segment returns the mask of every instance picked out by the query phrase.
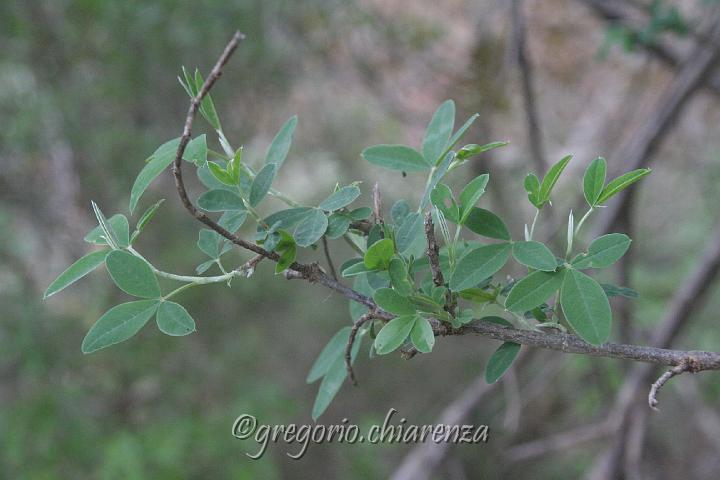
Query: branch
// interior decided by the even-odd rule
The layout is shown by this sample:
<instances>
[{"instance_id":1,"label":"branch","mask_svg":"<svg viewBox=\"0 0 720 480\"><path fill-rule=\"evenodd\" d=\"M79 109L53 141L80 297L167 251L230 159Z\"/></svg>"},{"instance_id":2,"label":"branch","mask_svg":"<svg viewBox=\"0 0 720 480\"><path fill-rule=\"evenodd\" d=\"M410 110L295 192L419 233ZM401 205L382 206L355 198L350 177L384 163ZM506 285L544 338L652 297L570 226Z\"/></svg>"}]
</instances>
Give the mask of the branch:
<instances>
[{"instance_id":1,"label":"branch","mask_svg":"<svg viewBox=\"0 0 720 480\"><path fill-rule=\"evenodd\" d=\"M373 320L375 317L372 312L368 312L360 317L353 325L350 334L345 350L345 358L346 368L351 384L356 386L357 382L352 365L352 348L359 329L367 322Z\"/></svg>"},{"instance_id":2,"label":"branch","mask_svg":"<svg viewBox=\"0 0 720 480\"><path fill-rule=\"evenodd\" d=\"M598 346L587 343L575 335L559 333L546 333L529 330L522 330L501 326L497 324L481 320L476 320L456 330L458 334L474 333L497 340L508 341L538 348L547 349L568 353L582 354L589 356L632 360L640 362L669 366L680 365L688 361L692 361L696 367L698 372L705 370L720 370L720 353L705 351L684 351L625 344L607 343Z\"/></svg>"},{"instance_id":3,"label":"branch","mask_svg":"<svg viewBox=\"0 0 720 480\"><path fill-rule=\"evenodd\" d=\"M437 244L434 232L434 225L432 219L432 215L430 211L425 214L424 223L425 234L427 239L427 253L433 281L436 286L443 286L445 282L443 276L440 265L439 254L439 248Z\"/></svg>"},{"instance_id":4,"label":"branch","mask_svg":"<svg viewBox=\"0 0 720 480\"><path fill-rule=\"evenodd\" d=\"M332 258L330 253L327 238L323 234L322 239L323 248L327 263L331 273L334 280L338 281L338 277Z\"/></svg>"},{"instance_id":5,"label":"branch","mask_svg":"<svg viewBox=\"0 0 720 480\"><path fill-rule=\"evenodd\" d=\"M656 381L652 385L648 397L649 406L654 410L659 411L657 407L658 404L657 395L660 389L672 378L686 372L698 373L692 357L691 357L667 371Z\"/></svg>"},{"instance_id":6,"label":"branch","mask_svg":"<svg viewBox=\"0 0 720 480\"><path fill-rule=\"evenodd\" d=\"M192 216L225 238L239 246L271 260L279 261L279 254L269 251L253 243L247 241L229 232L212 219L197 209L189 198L183 181L181 165L183 154L190 139L193 121L204 98L222 74L222 69L244 37L242 33L236 32L226 47L197 94L191 101L172 168L178 194L184 206ZM329 277L316 263L308 264L302 264L295 262L288 268L299 273L302 278L312 283L318 283L337 292L370 308L377 308L372 299L348 287Z\"/></svg>"}]
</instances>

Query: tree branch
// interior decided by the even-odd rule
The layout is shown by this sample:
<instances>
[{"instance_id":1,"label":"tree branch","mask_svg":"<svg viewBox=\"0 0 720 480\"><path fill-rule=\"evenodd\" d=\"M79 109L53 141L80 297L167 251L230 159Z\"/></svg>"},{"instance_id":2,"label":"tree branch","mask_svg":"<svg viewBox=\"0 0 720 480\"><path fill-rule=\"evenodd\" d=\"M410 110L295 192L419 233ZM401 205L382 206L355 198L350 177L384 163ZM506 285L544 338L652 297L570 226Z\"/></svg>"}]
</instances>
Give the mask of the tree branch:
<instances>
[{"instance_id":1,"label":"tree branch","mask_svg":"<svg viewBox=\"0 0 720 480\"><path fill-rule=\"evenodd\" d=\"M705 351L685 351L625 344L607 343L598 346L589 344L575 335L559 333L546 333L529 330L520 330L481 320L475 320L456 330L458 334L474 333L497 340L508 341L538 348L547 349L568 353L581 354L591 356L631 360L659 365L672 366L680 365L688 361L692 361L698 371L709 370L720 370L720 353Z\"/></svg>"}]
</instances>

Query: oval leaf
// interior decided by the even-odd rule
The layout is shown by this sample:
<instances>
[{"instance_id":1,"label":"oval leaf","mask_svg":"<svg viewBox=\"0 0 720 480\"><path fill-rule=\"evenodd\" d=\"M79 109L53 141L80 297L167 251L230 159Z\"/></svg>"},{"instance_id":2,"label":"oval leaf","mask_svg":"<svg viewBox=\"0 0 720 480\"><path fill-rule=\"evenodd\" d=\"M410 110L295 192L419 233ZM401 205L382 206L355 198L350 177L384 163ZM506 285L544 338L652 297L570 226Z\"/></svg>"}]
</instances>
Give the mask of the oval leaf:
<instances>
[{"instance_id":1,"label":"oval leaf","mask_svg":"<svg viewBox=\"0 0 720 480\"><path fill-rule=\"evenodd\" d=\"M589 245L587 255L578 259L573 265L577 268L606 268L610 266L622 257L628 249L632 241L627 235L616 233L612 233L597 238Z\"/></svg>"},{"instance_id":2,"label":"oval leaf","mask_svg":"<svg viewBox=\"0 0 720 480\"><path fill-rule=\"evenodd\" d=\"M257 206L267 193L269 191L276 174L277 169L277 165L273 164L266 164L255 177L251 185L249 197L249 201L252 206Z\"/></svg>"},{"instance_id":3,"label":"oval leaf","mask_svg":"<svg viewBox=\"0 0 720 480\"><path fill-rule=\"evenodd\" d=\"M510 233L503 221L495 214L487 210L477 207L473 207L468 214L464 224L466 227L475 233L490 238L505 240L510 240Z\"/></svg>"},{"instance_id":4,"label":"oval leaf","mask_svg":"<svg viewBox=\"0 0 720 480\"><path fill-rule=\"evenodd\" d=\"M377 354L382 355L390 353L402 345L410 333L417 318L413 315L398 316L386 324L382 328L375 339L374 344Z\"/></svg>"},{"instance_id":5,"label":"oval leaf","mask_svg":"<svg viewBox=\"0 0 720 480\"><path fill-rule=\"evenodd\" d=\"M360 196L360 189L354 185L350 185L341 188L320 203L319 208L331 212L347 206Z\"/></svg>"},{"instance_id":6,"label":"oval leaf","mask_svg":"<svg viewBox=\"0 0 720 480\"><path fill-rule=\"evenodd\" d=\"M397 249L400 254L403 254L409 250L419 238L423 237L424 233L424 223L422 214L415 212L405 216L404 219L395 233L395 240Z\"/></svg>"},{"instance_id":7,"label":"oval leaf","mask_svg":"<svg viewBox=\"0 0 720 480\"><path fill-rule=\"evenodd\" d=\"M492 355L488 361L485 371L485 379L488 384L492 384L499 380L502 376L510 367L512 365L520 350L521 345L513 342L504 342Z\"/></svg>"},{"instance_id":8,"label":"oval leaf","mask_svg":"<svg viewBox=\"0 0 720 480\"><path fill-rule=\"evenodd\" d=\"M123 247L127 247L129 244L129 224L126 216L118 213L107 219L107 224L115 235L115 237L118 241L118 246ZM102 228L101 226L97 226L84 237L84 241L94 244L101 245L108 245Z\"/></svg>"},{"instance_id":9,"label":"oval leaf","mask_svg":"<svg viewBox=\"0 0 720 480\"><path fill-rule=\"evenodd\" d=\"M297 123L297 116L295 115L290 118L281 128L274 138L270 145L266 155L266 164L276 164L278 169L284 163L292 143L293 134Z\"/></svg>"},{"instance_id":10,"label":"oval leaf","mask_svg":"<svg viewBox=\"0 0 720 480\"><path fill-rule=\"evenodd\" d=\"M515 284L507 296L505 303L505 308L510 311L515 312L524 312L532 309L540 305L544 302L562 286L563 272L553 272L535 271L522 279Z\"/></svg>"},{"instance_id":11,"label":"oval leaf","mask_svg":"<svg viewBox=\"0 0 720 480\"><path fill-rule=\"evenodd\" d=\"M410 333L410 337L413 344L418 351L424 353L430 353L432 350L435 343L435 335L429 322L425 317L418 316L414 324Z\"/></svg>"},{"instance_id":12,"label":"oval leaf","mask_svg":"<svg viewBox=\"0 0 720 480\"><path fill-rule=\"evenodd\" d=\"M450 280L450 289L454 291L459 291L474 287L483 280L493 275L503 267L509 258L511 251L511 245L506 243L484 246L474 249L460 259Z\"/></svg>"},{"instance_id":13,"label":"oval leaf","mask_svg":"<svg viewBox=\"0 0 720 480\"><path fill-rule=\"evenodd\" d=\"M414 285L409 276L404 262L398 258L393 258L389 264L388 271L393 288L401 295L406 296L412 294L414 290Z\"/></svg>"},{"instance_id":14,"label":"oval leaf","mask_svg":"<svg viewBox=\"0 0 720 480\"><path fill-rule=\"evenodd\" d=\"M610 198L650 173L652 169L644 168L642 169L638 169L624 174L614 179L604 188L597 201L598 204L603 204Z\"/></svg>"},{"instance_id":15,"label":"oval leaf","mask_svg":"<svg viewBox=\"0 0 720 480\"><path fill-rule=\"evenodd\" d=\"M384 270L388 268L390 261L394 254L394 247L392 239L383 239L374 243L366 252L364 258L364 263L367 268L373 270Z\"/></svg>"},{"instance_id":16,"label":"oval leaf","mask_svg":"<svg viewBox=\"0 0 720 480\"><path fill-rule=\"evenodd\" d=\"M143 300L121 304L114 307L101 316L86 335L82 343L82 352L87 354L121 342L135 335L155 313L160 303L158 300Z\"/></svg>"},{"instance_id":17,"label":"oval leaf","mask_svg":"<svg viewBox=\"0 0 720 480\"><path fill-rule=\"evenodd\" d=\"M231 210L244 210L245 208L243 201L237 194L223 189L214 189L206 192L199 197L198 202L199 207L206 211L213 212L217 212Z\"/></svg>"},{"instance_id":18,"label":"oval leaf","mask_svg":"<svg viewBox=\"0 0 720 480\"><path fill-rule=\"evenodd\" d=\"M161 294L157 279L151 268L147 262L128 252L123 250L116 250L109 253L106 259L106 267L112 279L119 288L129 294L134 296L146 298L152 298L159 297Z\"/></svg>"},{"instance_id":19,"label":"oval leaf","mask_svg":"<svg viewBox=\"0 0 720 480\"><path fill-rule=\"evenodd\" d=\"M424 158L430 163L434 165L444 153L453 130L455 115L455 103L451 100L447 100L437 109L427 127L422 145L422 150Z\"/></svg>"},{"instance_id":20,"label":"oval leaf","mask_svg":"<svg viewBox=\"0 0 720 480\"><path fill-rule=\"evenodd\" d=\"M422 171L430 169L431 165L419 152L409 147L402 145L376 145L365 149L361 154L365 160L373 164L389 169L409 172Z\"/></svg>"},{"instance_id":21,"label":"oval leaf","mask_svg":"<svg viewBox=\"0 0 720 480\"><path fill-rule=\"evenodd\" d=\"M489 180L489 174L484 174L477 177L466 185L460 193L459 198L461 209L461 223L464 221L471 210L484 193Z\"/></svg>"},{"instance_id":22,"label":"oval leaf","mask_svg":"<svg viewBox=\"0 0 720 480\"><path fill-rule=\"evenodd\" d=\"M104 262L109 250L103 250L90 253L82 257L72 264L54 280L44 293L43 298L47 298L69 286L92 271Z\"/></svg>"},{"instance_id":23,"label":"oval leaf","mask_svg":"<svg viewBox=\"0 0 720 480\"><path fill-rule=\"evenodd\" d=\"M571 155L567 155L550 168L544 178L540 187L538 196L540 205L541 206L549 201L551 193L561 174L573 156ZM604 183L604 176L603 181Z\"/></svg>"},{"instance_id":24,"label":"oval leaf","mask_svg":"<svg viewBox=\"0 0 720 480\"><path fill-rule=\"evenodd\" d=\"M430 195L431 203L440 211L441 211L446 218L454 223L458 223L460 218L460 212L455 200L453 197L452 192L448 186L444 184L438 184L432 191Z\"/></svg>"},{"instance_id":25,"label":"oval leaf","mask_svg":"<svg viewBox=\"0 0 720 480\"><path fill-rule=\"evenodd\" d=\"M156 322L160 330L164 333L171 336L183 336L191 333L196 330L196 326L194 320L183 306L174 302L164 301L160 305L157 312Z\"/></svg>"},{"instance_id":26,"label":"oval leaf","mask_svg":"<svg viewBox=\"0 0 720 480\"><path fill-rule=\"evenodd\" d=\"M599 345L607 341L610 335L612 319L611 311L608 299L602 287L592 278L574 269L570 269L565 274L561 289L561 304L563 312L568 322L577 334L586 341L595 345Z\"/></svg>"},{"instance_id":27,"label":"oval leaf","mask_svg":"<svg viewBox=\"0 0 720 480\"><path fill-rule=\"evenodd\" d=\"M179 139L173 139L160 146L148 160L146 164L137 177L132 187L131 192L129 209L132 214L141 196L153 180L173 162L179 145Z\"/></svg>"},{"instance_id":28,"label":"oval leaf","mask_svg":"<svg viewBox=\"0 0 720 480\"><path fill-rule=\"evenodd\" d=\"M351 327L347 326L338 331L325 346L312 366L306 379L307 383L312 383L325 376L332 366L335 361L344 354L345 348L348 342L351 331Z\"/></svg>"},{"instance_id":29,"label":"oval leaf","mask_svg":"<svg viewBox=\"0 0 720 480\"><path fill-rule=\"evenodd\" d=\"M324 212L318 209L313 209L307 213L297 225L293 235L298 246L303 247L308 247L316 242L324 235L328 225L328 219Z\"/></svg>"},{"instance_id":30,"label":"oval leaf","mask_svg":"<svg viewBox=\"0 0 720 480\"><path fill-rule=\"evenodd\" d=\"M533 269L550 272L555 271L558 267L556 258L553 254L543 243L535 241L519 241L514 243L513 248L513 255L518 262Z\"/></svg>"},{"instance_id":31,"label":"oval leaf","mask_svg":"<svg viewBox=\"0 0 720 480\"><path fill-rule=\"evenodd\" d=\"M385 311L398 315L410 315L415 313L416 309L413 303L407 298L402 296L394 290L390 288L379 288L373 295L373 300Z\"/></svg>"},{"instance_id":32,"label":"oval leaf","mask_svg":"<svg viewBox=\"0 0 720 480\"><path fill-rule=\"evenodd\" d=\"M583 181L584 196L591 207L595 207L598 203L598 198L600 197L605 182L607 165L605 159L601 157L598 157L589 165L585 173Z\"/></svg>"}]
</instances>

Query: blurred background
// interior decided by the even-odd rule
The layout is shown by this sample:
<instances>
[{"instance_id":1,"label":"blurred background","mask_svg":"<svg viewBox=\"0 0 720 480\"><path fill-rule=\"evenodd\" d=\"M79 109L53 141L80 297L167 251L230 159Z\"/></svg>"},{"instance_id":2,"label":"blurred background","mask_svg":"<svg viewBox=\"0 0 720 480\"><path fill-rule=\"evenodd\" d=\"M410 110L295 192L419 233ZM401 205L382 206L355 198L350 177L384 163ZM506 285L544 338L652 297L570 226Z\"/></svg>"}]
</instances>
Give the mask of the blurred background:
<instances>
[{"instance_id":1,"label":"blurred background","mask_svg":"<svg viewBox=\"0 0 720 480\"><path fill-rule=\"evenodd\" d=\"M453 98L458 106L457 126L475 111L481 114L464 143L512 142L453 174L449 182L457 188L483 171L492 174L484 205L505 217L517 238L532 214L521 183L526 173L543 170L569 152L575 155L559 184L553 211L539 227L542 238L561 238L568 211L582 209L581 176L587 164L598 155L607 156L611 173L649 165L655 172L595 220L588 231L624 231L635 239L630 256L605 279L638 290L640 299L615 304L613 340L686 349L720 350L716 277L719 261L720 73L716 75L718 3L706 0L654 1L529 0L525 1L263 0L172 2L0 1L0 299L0 477L17 479L354 478L677 478L717 478L720 473L720 376L711 372L674 379L661 393L661 413L651 412L645 403L650 377L629 362L529 351L500 384L488 388L481 379L485 363L497 343L480 337L440 338L433 353L405 361L396 355L370 360L364 349L356 366L360 386L345 386L320 421L328 425L344 418L364 426L380 422L392 406L413 425L462 420L491 427L488 444L457 446L313 444L300 462L284 455L297 448L274 444L260 461L244 456L258 447L231 437L232 422L241 413L252 413L264 424L308 423L317 386L304 382L309 368L328 339L349 321L347 301L326 289L274 276L269 264L262 264L252 279L188 290L182 300L199 325L197 334L173 339L147 327L129 341L86 357L79 350L84 333L102 313L125 297L101 271L44 302L41 292L69 263L91 250L81 239L95 224L89 200L97 201L106 213L127 212L130 187L145 160L159 144L180 135L188 101L176 78L182 65L207 72L236 28L247 35L212 93L227 136L236 145L245 144L245 158L259 163L279 126L294 113L300 115L294 143L276 187L308 205L323 199L335 184L361 180L365 202L378 179L386 207L400 197L415 202L424 178L390 174L364 162L359 155L363 147L386 142L418 146L432 113L444 99ZM139 241L138 249L162 269L189 274L204 257L195 246L200 225L182 210L168 172L145 193L143 208L160 198L168 199ZM350 253L343 241L329 245L338 263ZM194 132L212 131L199 119ZM265 213L282 206L268 200ZM249 257L234 251L238 263Z\"/></svg>"}]
</instances>

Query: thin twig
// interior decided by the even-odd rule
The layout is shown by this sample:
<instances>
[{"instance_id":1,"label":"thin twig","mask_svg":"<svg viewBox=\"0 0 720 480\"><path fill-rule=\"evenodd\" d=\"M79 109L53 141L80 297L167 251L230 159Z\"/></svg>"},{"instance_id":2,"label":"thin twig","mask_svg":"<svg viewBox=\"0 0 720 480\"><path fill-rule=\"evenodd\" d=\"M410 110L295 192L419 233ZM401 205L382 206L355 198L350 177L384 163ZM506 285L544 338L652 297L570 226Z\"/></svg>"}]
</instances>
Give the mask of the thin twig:
<instances>
[{"instance_id":1,"label":"thin twig","mask_svg":"<svg viewBox=\"0 0 720 480\"><path fill-rule=\"evenodd\" d=\"M372 199L373 197L373 216L375 224L383 224L382 206L382 202L379 188L379 184L380 183L376 182L373 188Z\"/></svg>"},{"instance_id":2,"label":"thin twig","mask_svg":"<svg viewBox=\"0 0 720 480\"><path fill-rule=\"evenodd\" d=\"M369 312L360 317L353 325L350 334L345 350L345 360L347 372L352 385L357 386L357 382L352 365L352 348L356 337L359 330L366 322L371 321L374 317L373 313Z\"/></svg>"},{"instance_id":3,"label":"thin twig","mask_svg":"<svg viewBox=\"0 0 720 480\"><path fill-rule=\"evenodd\" d=\"M229 42L196 96L191 100L184 126L174 161L172 170L175 178L176 188L181 201L188 212L198 220L225 238L237 245L274 261L278 261L280 256L276 253L269 251L253 243L247 241L229 232L205 214L199 211L189 199L182 176L182 158L191 135L193 121L204 98L221 75L223 67L244 37L242 33L236 32ZM316 263L308 264L302 264L295 262L288 268L301 274L302 278L312 283L318 283L337 292L370 308L377 307L372 299L348 287L329 277Z\"/></svg>"},{"instance_id":4,"label":"thin twig","mask_svg":"<svg viewBox=\"0 0 720 480\"><path fill-rule=\"evenodd\" d=\"M425 234L427 239L427 252L433 281L436 286L443 286L445 282L443 276L440 265L439 254L439 248L436 241L434 230L434 225L432 219L432 215L430 211L425 214L424 223Z\"/></svg>"},{"instance_id":5,"label":"thin twig","mask_svg":"<svg viewBox=\"0 0 720 480\"><path fill-rule=\"evenodd\" d=\"M330 253L327 238L323 234L322 239L323 248L327 263L331 273L332 277L338 282L338 276Z\"/></svg>"},{"instance_id":6,"label":"thin twig","mask_svg":"<svg viewBox=\"0 0 720 480\"><path fill-rule=\"evenodd\" d=\"M688 372L696 373L699 371L695 365L694 359L692 357L688 357L679 364L664 373L652 385L648 397L648 403L651 408L656 411L660 411L657 407L658 404L657 395L660 389L672 378L683 373Z\"/></svg>"}]
</instances>

